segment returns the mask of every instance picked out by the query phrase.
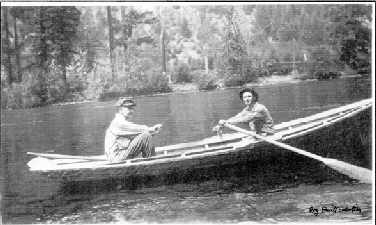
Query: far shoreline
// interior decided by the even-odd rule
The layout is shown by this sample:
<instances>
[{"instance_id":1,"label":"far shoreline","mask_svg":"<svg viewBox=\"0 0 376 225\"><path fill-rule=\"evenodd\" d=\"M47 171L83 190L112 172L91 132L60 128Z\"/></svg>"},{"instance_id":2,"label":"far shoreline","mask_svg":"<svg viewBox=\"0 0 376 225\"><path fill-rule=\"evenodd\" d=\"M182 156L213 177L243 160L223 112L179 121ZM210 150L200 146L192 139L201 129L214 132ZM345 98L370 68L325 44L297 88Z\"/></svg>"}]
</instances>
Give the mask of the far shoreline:
<instances>
[{"instance_id":1,"label":"far shoreline","mask_svg":"<svg viewBox=\"0 0 376 225\"><path fill-rule=\"evenodd\" d=\"M289 75L285 76L274 75L266 77L260 77L257 83L247 83L241 86L227 87L221 86L219 85L216 89L208 90L199 90L197 86L193 83L174 83L170 84L172 91L164 93L156 93L144 95L128 96L115 97L102 99L88 100L87 99L81 100L67 100L35 107L19 108L14 109L10 108L1 110L5 110L29 109L38 108L42 108L54 106L58 106L79 104L97 102L101 102L114 100L127 97L131 98L154 97L175 94L204 92L208 92L221 90L225 90L236 89L244 87L258 87L271 86L285 84L289 84L319 81L316 79L300 79L301 75ZM364 77L358 74L352 75L345 75L336 79L342 79L358 77Z\"/></svg>"},{"instance_id":2,"label":"far shoreline","mask_svg":"<svg viewBox=\"0 0 376 225\"><path fill-rule=\"evenodd\" d=\"M157 93L145 95L129 96L124 96L116 98L110 98L102 100L89 100L69 102L63 102L59 103L51 104L51 106L65 105L72 104L77 104L91 102L101 102L115 100L121 98L125 98L127 97L132 98L153 97L169 95L175 94L205 92L209 92L221 90L225 90L236 89L244 87L258 87L271 86L283 84L288 84L308 82L312 82L319 81L316 79L307 79L305 80L299 79L299 75L291 75L283 76L273 75L268 77L262 77L258 82L254 83L248 83L244 85L240 86L230 87L219 87L215 89L211 90L199 90L194 83L175 83L171 84L172 92L162 93ZM362 75L345 75L336 79L343 79L357 77L362 77Z\"/></svg>"}]
</instances>

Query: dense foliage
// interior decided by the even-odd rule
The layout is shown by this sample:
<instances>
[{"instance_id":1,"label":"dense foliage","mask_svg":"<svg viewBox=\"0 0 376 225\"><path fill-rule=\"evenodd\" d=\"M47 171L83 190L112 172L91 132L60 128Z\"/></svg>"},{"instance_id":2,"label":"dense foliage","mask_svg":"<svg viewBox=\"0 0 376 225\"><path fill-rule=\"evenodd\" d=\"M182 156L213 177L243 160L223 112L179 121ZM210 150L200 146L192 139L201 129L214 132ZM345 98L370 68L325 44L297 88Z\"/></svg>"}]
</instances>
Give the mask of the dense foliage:
<instances>
[{"instance_id":1,"label":"dense foliage","mask_svg":"<svg viewBox=\"0 0 376 225\"><path fill-rule=\"evenodd\" d=\"M177 5L141 7L137 6L107 6L85 7L67 6L1 7L2 28L1 104L2 108L34 107L60 101L89 100L107 97L142 95L171 91L171 83L195 83L200 90L215 89L218 85L231 86L239 86L251 82L257 82L258 78L272 74L285 75L291 73L293 69L301 73L309 73L318 69L332 74L346 66L356 71L369 71L371 63L372 6L364 4L325 5L299 4L284 4L280 5L215 5L211 6Z\"/></svg>"}]
</instances>

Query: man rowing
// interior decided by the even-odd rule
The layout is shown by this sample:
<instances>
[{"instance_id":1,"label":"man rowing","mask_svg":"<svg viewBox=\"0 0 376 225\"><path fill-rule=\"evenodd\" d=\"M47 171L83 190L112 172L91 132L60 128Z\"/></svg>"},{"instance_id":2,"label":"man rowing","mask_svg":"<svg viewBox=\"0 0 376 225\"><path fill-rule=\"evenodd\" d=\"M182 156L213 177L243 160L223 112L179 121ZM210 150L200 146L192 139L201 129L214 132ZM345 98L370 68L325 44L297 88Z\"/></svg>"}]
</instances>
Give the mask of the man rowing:
<instances>
[{"instance_id":1,"label":"man rowing","mask_svg":"<svg viewBox=\"0 0 376 225\"><path fill-rule=\"evenodd\" d=\"M159 133L161 130L162 125L158 124L151 127L135 124L129 121L131 119L134 112L135 102L131 99L121 99L114 105L119 109L106 132L105 141L105 151L108 161L112 162L123 161L127 159L131 159L137 157L141 152L143 158L155 156L155 148L152 144L152 136Z\"/></svg>"},{"instance_id":2,"label":"man rowing","mask_svg":"<svg viewBox=\"0 0 376 225\"><path fill-rule=\"evenodd\" d=\"M246 88L241 90L239 94L240 99L245 103L246 107L240 113L233 117L227 120L220 120L218 125L213 128L213 131L219 132L221 127L226 123L231 124L245 123L249 123L250 129L258 134L265 136L274 134L274 124L272 118L269 113L266 107L258 102L258 93L254 89L250 88Z\"/></svg>"}]
</instances>

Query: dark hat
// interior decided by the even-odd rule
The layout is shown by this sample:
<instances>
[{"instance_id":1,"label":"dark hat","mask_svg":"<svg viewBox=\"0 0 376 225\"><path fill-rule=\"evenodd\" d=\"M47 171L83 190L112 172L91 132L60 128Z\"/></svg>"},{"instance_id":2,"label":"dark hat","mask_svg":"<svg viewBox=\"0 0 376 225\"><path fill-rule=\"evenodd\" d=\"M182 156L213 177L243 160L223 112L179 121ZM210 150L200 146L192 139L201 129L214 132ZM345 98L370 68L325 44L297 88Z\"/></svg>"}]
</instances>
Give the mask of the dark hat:
<instances>
[{"instance_id":1,"label":"dark hat","mask_svg":"<svg viewBox=\"0 0 376 225\"><path fill-rule=\"evenodd\" d=\"M124 98L126 99L121 99L114 105L117 107L125 106L126 107L132 106L136 106L136 103L131 99Z\"/></svg>"}]
</instances>

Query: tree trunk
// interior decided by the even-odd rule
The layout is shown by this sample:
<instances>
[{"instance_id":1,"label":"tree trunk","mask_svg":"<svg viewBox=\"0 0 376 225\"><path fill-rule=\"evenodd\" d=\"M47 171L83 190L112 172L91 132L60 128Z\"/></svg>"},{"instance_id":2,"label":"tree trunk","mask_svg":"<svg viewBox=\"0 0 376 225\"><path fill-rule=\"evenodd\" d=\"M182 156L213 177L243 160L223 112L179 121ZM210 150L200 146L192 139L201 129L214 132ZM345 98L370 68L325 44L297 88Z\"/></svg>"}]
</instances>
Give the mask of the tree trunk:
<instances>
[{"instance_id":1,"label":"tree trunk","mask_svg":"<svg viewBox=\"0 0 376 225\"><path fill-rule=\"evenodd\" d=\"M66 50L62 45L61 47L62 63L61 62L62 75L62 79L65 87L67 86L67 82L66 69L66 60L68 56L67 52L66 54Z\"/></svg>"},{"instance_id":2,"label":"tree trunk","mask_svg":"<svg viewBox=\"0 0 376 225\"><path fill-rule=\"evenodd\" d=\"M107 12L108 22L109 32L110 56L111 71L112 75L112 80L114 81L116 77L115 71L115 67L113 57L114 43L114 38L112 26L112 22L111 7L109 6L107 6Z\"/></svg>"},{"instance_id":3,"label":"tree trunk","mask_svg":"<svg viewBox=\"0 0 376 225\"><path fill-rule=\"evenodd\" d=\"M5 42L6 48L6 58L5 67L8 73L8 84L11 85L13 81L12 73L11 56L11 48L9 38L9 33L8 14L8 7L3 7L4 12L3 14L4 30L5 28L6 38Z\"/></svg>"},{"instance_id":4,"label":"tree trunk","mask_svg":"<svg viewBox=\"0 0 376 225\"><path fill-rule=\"evenodd\" d=\"M130 45L131 40L132 36L132 28L133 24L132 17L129 18L129 21L127 21L127 17L125 11L125 7L122 6L121 8L121 12L123 23L123 35L124 37L123 41L124 53L124 69L125 75L129 74L130 68L130 51L127 51ZM130 12L131 14L133 10L133 6L130 6L129 14ZM128 67L127 65L128 63Z\"/></svg>"},{"instance_id":5,"label":"tree trunk","mask_svg":"<svg viewBox=\"0 0 376 225\"><path fill-rule=\"evenodd\" d=\"M62 65L63 79L64 85L67 86L67 81L66 70L66 66L65 59Z\"/></svg>"},{"instance_id":6,"label":"tree trunk","mask_svg":"<svg viewBox=\"0 0 376 225\"><path fill-rule=\"evenodd\" d=\"M208 57L206 53L204 57L205 65L205 74L207 75L209 72L209 70Z\"/></svg>"},{"instance_id":7,"label":"tree trunk","mask_svg":"<svg viewBox=\"0 0 376 225\"><path fill-rule=\"evenodd\" d=\"M48 48L46 38L46 28L43 22L45 18L44 10L40 9L39 12L39 17L40 35L40 52L37 59L38 61L38 67L42 70L40 70L37 75L38 87L39 85L38 92L38 96L41 100L42 104L48 100L48 90L45 83L45 76L47 75L48 69L47 65L48 59Z\"/></svg>"},{"instance_id":8,"label":"tree trunk","mask_svg":"<svg viewBox=\"0 0 376 225\"><path fill-rule=\"evenodd\" d=\"M295 75L295 38L293 38L293 47L292 45L293 49L293 69L292 74Z\"/></svg>"},{"instance_id":9,"label":"tree trunk","mask_svg":"<svg viewBox=\"0 0 376 225\"><path fill-rule=\"evenodd\" d=\"M166 73L166 62L165 55L166 57L165 49L165 45L164 41L165 37L164 25L163 18L163 10L161 7L159 10L161 26L160 42L160 46L162 61L161 60L162 66L162 73Z\"/></svg>"},{"instance_id":10,"label":"tree trunk","mask_svg":"<svg viewBox=\"0 0 376 225\"><path fill-rule=\"evenodd\" d=\"M43 22L44 18L44 14L42 9L41 8L39 14L40 18L39 23L41 36L40 39L40 52L38 56L38 63L40 68L41 68L46 74L47 70L48 52L46 40L46 29Z\"/></svg>"},{"instance_id":11,"label":"tree trunk","mask_svg":"<svg viewBox=\"0 0 376 225\"><path fill-rule=\"evenodd\" d=\"M121 12L123 24L123 37L124 35L123 43L124 51L125 53L128 47L127 42L128 38L128 34L127 29L128 31L128 25L126 20L125 7L123 6L121 6Z\"/></svg>"},{"instance_id":12,"label":"tree trunk","mask_svg":"<svg viewBox=\"0 0 376 225\"><path fill-rule=\"evenodd\" d=\"M160 40L161 40L160 47L161 45L161 49L162 65L162 72L166 72L166 57L164 40L164 29L162 26Z\"/></svg>"},{"instance_id":13,"label":"tree trunk","mask_svg":"<svg viewBox=\"0 0 376 225\"><path fill-rule=\"evenodd\" d=\"M20 82L22 82L22 73L21 68L20 55L20 51L18 41L17 23L17 20L15 16L14 18L14 27L15 45L16 63L16 67L18 78L17 76L17 81Z\"/></svg>"}]
</instances>

